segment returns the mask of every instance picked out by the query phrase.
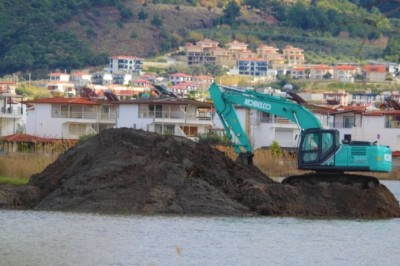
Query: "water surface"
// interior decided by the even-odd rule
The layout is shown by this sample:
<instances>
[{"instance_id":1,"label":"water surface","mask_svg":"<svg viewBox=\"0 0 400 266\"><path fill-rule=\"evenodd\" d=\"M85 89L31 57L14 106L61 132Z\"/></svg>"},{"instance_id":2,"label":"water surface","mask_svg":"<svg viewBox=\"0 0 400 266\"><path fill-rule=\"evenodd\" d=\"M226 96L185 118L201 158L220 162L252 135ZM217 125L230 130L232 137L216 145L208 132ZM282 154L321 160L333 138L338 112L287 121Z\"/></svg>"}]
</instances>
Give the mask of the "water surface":
<instances>
[{"instance_id":1,"label":"water surface","mask_svg":"<svg viewBox=\"0 0 400 266\"><path fill-rule=\"evenodd\" d=\"M53 212L0 210L0 265L400 265L400 219L367 220L349 219L310 219L263 217L196 217L174 216L115 216ZM400 181L384 181L383 183L400 199Z\"/></svg>"}]
</instances>

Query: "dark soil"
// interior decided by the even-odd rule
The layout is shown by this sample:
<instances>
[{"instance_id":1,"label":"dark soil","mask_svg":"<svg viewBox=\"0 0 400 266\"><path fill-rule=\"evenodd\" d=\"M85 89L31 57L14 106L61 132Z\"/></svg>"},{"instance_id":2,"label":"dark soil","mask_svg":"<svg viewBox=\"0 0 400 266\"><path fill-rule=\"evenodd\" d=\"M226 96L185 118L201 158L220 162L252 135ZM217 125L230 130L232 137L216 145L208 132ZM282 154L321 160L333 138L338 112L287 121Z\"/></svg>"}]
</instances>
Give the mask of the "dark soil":
<instances>
[{"instance_id":1,"label":"dark soil","mask_svg":"<svg viewBox=\"0 0 400 266\"><path fill-rule=\"evenodd\" d=\"M393 217L400 217L400 208L398 202L390 191L376 179L357 176L354 181L348 176L310 175L306 178L292 177L281 183L275 182L253 166L245 166L235 163L221 152L207 145L199 144L182 137L161 135L143 131L124 128L106 130L67 151L41 173L31 177L29 185L21 187L0 186L0 207L7 208L110 213L161 214L209 215L265 215L382 218Z\"/></svg>"}]
</instances>

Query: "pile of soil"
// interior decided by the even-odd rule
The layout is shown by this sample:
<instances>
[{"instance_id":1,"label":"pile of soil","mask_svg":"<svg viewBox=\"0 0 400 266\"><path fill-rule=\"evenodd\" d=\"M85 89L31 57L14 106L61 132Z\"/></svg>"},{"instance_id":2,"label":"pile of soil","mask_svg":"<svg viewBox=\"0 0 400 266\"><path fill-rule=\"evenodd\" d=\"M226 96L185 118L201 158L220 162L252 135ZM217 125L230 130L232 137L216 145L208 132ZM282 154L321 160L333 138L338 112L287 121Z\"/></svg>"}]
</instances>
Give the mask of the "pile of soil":
<instances>
[{"instance_id":1,"label":"pile of soil","mask_svg":"<svg viewBox=\"0 0 400 266\"><path fill-rule=\"evenodd\" d=\"M197 143L182 137L161 135L154 133L124 128L105 130L70 149L45 169L42 173L32 176L29 185L13 190L9 187L0 187L0 206L8 208L31 208L39 210L51 210L110 213L214 215L274 215L297 216L352 217L384 218L389 217L400 217L400 208L398 202L390 191L376 180L367 180L353 183L333 178L321 179L317 183L314 175L311 182L303 182L298 178L292 178L280 183L274 181L253 166L246 166L235 163L221 152L207 145Z\"/></svg>"}]
</instances>

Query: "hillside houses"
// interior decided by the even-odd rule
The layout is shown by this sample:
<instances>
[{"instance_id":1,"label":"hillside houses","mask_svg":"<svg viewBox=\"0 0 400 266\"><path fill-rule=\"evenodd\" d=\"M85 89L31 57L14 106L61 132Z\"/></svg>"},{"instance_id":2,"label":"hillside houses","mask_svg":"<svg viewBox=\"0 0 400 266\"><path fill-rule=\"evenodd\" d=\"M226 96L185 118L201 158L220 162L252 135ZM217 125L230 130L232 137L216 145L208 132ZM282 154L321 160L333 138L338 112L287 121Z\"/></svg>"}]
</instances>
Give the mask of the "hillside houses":
<instances>
[{"instance_id":1,"label":"hillside houses","mask_svg":"<svg viewBox=\"0 0 400 266\"><path fill-rule=\"evenodd\" d=\"M120 99L116 97L97 98L83 97L58 97L30 100L22 103L9 99L7 95L3 95L2 122L1 127L3 136L11 135L20 132L36 137L57 140L76 140L85 135L95 134L105 129L115 127L128 127L166 134L170 134L182 136L196 140L200 134L204 134L210 131L220 131L224 129L214 111L213 104L181 98L153 96L135 99L131 98ZM347 99L351 100L351 96L346 93L339 93L335 94L325 93L320 96L327 102L323 105L311 105L307 107L315 113L325 128L335 128L339 130L341 139L359 140L372 142L376 141L390 146L394 152L400 152L400 111L389 106L381 110L369 105L348 106L343 104ZM300 131L296 124L284 118L257 111L239 107L237 109L239 117L255 149L269 146L276 140L283 148L297 148ZM334 101L334 105L328 105L329 101ZM111 91L103 91L105 96ZM25 114L26 124L22 123Z\"/></svg>"},{"instance_id":2,"label":"hillside houses","mask_svg":"<svg viewBox=\"0 0 400 266\"><path fill-rule=\"evenodd\" d=\"M190 43L186 44L183 50L186 54L186 62L188 66L197 65L216 64L225 67L228 75L247 76L255 81L264 80L274 81L279 76L288 76L297 80L323 81L336 80L340 82L390 82L397 81L400 68L398 64L387 62L372 62L362 66L350 63L333 65L315 64L305 64L305 50L291 45L287 45L281 49L270 45L260 44L254 51L249 49L249 44L235 40L221 46L219 42L209 39L203 39L194 44ZM187 73L174 73L164 77L146 77L142 69L144 59L133 56L118 55L109 57L109 65L102 70L91 73L83 71L74 71L70 74L60 71L56 71L49 74L48 90L55 96L73 97L80 94L81 87L88 87L94 84L107 87L112 92L122 99L135 98L149 90L145 83L153 83L156 79L169 90L177 91L180 97L186 97L190 91L206 91L213 81L215 77L204 75L193 76ZM126 86L125 90L112 88L117 85ZM140 83L134 80L148 80ZM184 81L185 85L175 86Z\"/></svg>"}]
</instances>

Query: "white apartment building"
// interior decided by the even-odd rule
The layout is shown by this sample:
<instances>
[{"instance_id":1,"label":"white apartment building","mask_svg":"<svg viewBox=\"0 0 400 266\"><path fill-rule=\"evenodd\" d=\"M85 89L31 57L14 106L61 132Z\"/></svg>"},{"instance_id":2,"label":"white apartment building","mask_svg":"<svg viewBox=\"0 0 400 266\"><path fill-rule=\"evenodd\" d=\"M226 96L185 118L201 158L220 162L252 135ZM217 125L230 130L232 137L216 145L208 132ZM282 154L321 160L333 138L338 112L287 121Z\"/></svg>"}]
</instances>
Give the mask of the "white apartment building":
<instances>
[{"instance_id":1,"label":"white apartment building","mask_svg":"<svg viewBox=\"0 0 400 266\"><path fill-rule=\"evenodd\" d=\"M237 60L237 66L239 73L239 75L260 76L260 77L265 76L263 77L267 76L268 70L268 64L267 60L259 58L246 58L248 59L243 59Z\"/></svg>"},{"instance_id":2,"label":"white apartment building","mask_svg":"<svg viewBox=\"0 0 400 266\"><path fill-rule=\"evenodd\" d=\"M117 102L118 106L118 115L116 125L117 128L126 127L145 130L162 134L168 134L186 137L195 140L199 134L207 133L211 128L213 124L212 117L212 105L208 103L195 101L181 98L142 98L137 100L127 101L123 101Z\"/></svg>"},{"instance_id":3,"label":"white apartment building","mask_svg":"<svg viewBox=\"0 0 400 266\"><path fill-rule=\"evenodd\" d=\"M5 136L14 134L25 131L26 119L27 119L26 114L26 106L23 102L23 97L18 95L6 93L1 93L0 96L0 136Z\"/></svg>"},{"instance_id":4,"label":"white apartment building","mask_svg":"<svg viewBox=\"0 0 400 266\"><path fill-rule=\"evenodd\" d=\"M61 139L79 139L80 136L84 135L97 133L106 128L110 128L115 126L116 116L116 106L111 103L107 102L100 103L82 98L45 98L27 101L26 104L30 105L27 114L26 132L27 134L44 138Z\"/></svg>"},{"instance_id":5,"label":"white apartment building","mask_svg":"<svg viewBox=\"0 0 400 266\"><path fill-rule=\"evenodd\" d=\"M143 59L138 57L132 56L113 56L109 58L109 66L107 70L107 72L112 73L122 73L140 75L142 74Z\"/></svg>"}]
</instances>

